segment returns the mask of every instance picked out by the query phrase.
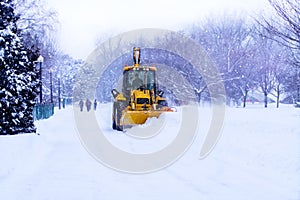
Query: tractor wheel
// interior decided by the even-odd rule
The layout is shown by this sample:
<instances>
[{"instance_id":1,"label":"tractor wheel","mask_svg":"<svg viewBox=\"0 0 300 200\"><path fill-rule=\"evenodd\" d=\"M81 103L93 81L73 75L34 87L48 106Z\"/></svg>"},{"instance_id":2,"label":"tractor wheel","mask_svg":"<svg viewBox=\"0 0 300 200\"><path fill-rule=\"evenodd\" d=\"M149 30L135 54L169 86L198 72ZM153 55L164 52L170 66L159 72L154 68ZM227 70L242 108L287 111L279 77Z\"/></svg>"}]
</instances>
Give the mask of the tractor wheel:
<instances>
[{"instance_id":1,"label":"tractor wheel","mask_svg":"<svg viewBox=\"0 0 300 200\"><path fill-rule=\"evenodd\" d=\"M116 116L116 104L114 101L113 105L113 109L112 120L112 129L115 130L117 129L116 122L116 118L115 120Z\"/></svg>"},{"instance_id":2,"label":"tractor wheel","mask_svg":"<svg viewBox=\"0 0 300 200\"><path fill-rule=\"evenodd\" d=\"M116 111L115 114L115 120L114 121L116 126L116 130L121 131L123 131L123 126L120 125L120 121L122 113L122 109L121 111L120 108L116 108L115 111ZM117 124L116 122L117 120Z\"/></svg>"},{"instance_id":3,"label":"tractor wheel","mask_svg":"<svg viewBox=\"0 0 300 200\"><path fill-rule=\"evenodd\" d=\"M113 104L113 108L112 123L112 127L114 130L123 131L123 129L124 129L122 125L120 125L120 120L122 116L122 112L126 107L126 106L125 102L121 101L119 102L114 102Z\"/></svg>"},{"instance_id":4,"label":"tractor wheel","mask_svg":"<svg viewBox=\"0 0 300 200\"><path fill-rule=\"evenodd\" d=\"M115 130L117 129L116 123L114 119L113 118L112 125L112 129Z\"/></svg>"}]
</instances>

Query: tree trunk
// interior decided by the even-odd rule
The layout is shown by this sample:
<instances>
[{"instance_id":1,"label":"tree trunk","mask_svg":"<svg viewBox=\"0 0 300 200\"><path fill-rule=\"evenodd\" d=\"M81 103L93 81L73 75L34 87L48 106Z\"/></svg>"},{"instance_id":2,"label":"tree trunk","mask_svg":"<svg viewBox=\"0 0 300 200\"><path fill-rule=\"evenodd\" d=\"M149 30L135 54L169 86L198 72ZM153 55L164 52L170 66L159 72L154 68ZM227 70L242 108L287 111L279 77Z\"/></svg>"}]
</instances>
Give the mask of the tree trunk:
<instances>
[{"instance_id":1,"label":"tree trunk","mask_svg":"<svg viewBox=\"0 0 300 200\"><path fill-rule=\"evenodd\" d=\"M277 87L277 99L276 99L277 101L276 104L277 102L276 107L279 108L279 99L280 95L279 84Z\"/></svg>"},{"instance_id":2,"label":"tree trunk","mask_svg":"<svg viewBox=\"0 0 300 200\"><path fill-rule=\"evenodd\" d=\"M243 103L243 107L245 108L246 107L246 103L248 91L246 91L244 96Z\"/></svg>"},{"instance_id":3,"label":"tree trunk","mask_svg":"<svg viewBox=\"0 0 300 200\"><path fill-rule=\"evenodd\" d=\"M201 92L199 92L198 95L198 101L200 105L201 102Z\"/></svg>"},{"instance_id":4,"label":"tree trunk","mask_svg":"<svg viewBox=\"0 0 300 200\"><path fill-rule=\"evenodd\" d=\"M264 103L265 103L264 107L267 108L268 102L267 94L268 96L267 92L264 92Z\"/></svg>"}]
</instances>

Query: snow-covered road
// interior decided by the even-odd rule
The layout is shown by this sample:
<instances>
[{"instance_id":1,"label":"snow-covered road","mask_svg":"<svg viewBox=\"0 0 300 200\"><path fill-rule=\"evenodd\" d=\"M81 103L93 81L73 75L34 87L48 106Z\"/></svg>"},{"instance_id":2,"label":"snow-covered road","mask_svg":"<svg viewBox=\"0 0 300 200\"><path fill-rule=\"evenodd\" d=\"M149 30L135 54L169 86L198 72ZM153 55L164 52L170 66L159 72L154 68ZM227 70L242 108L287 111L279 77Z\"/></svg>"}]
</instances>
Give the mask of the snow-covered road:
<instances>
[{"instance_id":1,"label":"snow-covered road","mask_svg":"<svg viewBox=\"0 0 300 200\"><path fill-rule=\"evenodd\" d=\"M253 105L245 109L239 108L226 108L226 116L222 136L215 148L209 156L202 160L198 159L204 136L209 126L211 112L210 108L200 106L199 126L199 134L188 151L176 162L172 165L156 172L147 174L137 175L115 171L97 162L82 146L75 127L72 106L60 111L56 110L56 114L49 119L36 122L40 135L30 134L0 137L0 199L11 200L67 200L98 199L104 200L117 199L146 200L187 199L191 200L208 199L223 199L300 200L300 130L299 126L300 110L290 106L283 106L278 109L272 108L264 109L259 105ZM179 113L165 115L167 126L171 126L164 136L156 136L153 141L128 139L127 135L111 130L110 104L99 105L97 116L100 126L108 139L116 146L132 152L148 152L161 148L174 138L173 134L180 119L180 108Z\"/></svg>"}]
</instances>

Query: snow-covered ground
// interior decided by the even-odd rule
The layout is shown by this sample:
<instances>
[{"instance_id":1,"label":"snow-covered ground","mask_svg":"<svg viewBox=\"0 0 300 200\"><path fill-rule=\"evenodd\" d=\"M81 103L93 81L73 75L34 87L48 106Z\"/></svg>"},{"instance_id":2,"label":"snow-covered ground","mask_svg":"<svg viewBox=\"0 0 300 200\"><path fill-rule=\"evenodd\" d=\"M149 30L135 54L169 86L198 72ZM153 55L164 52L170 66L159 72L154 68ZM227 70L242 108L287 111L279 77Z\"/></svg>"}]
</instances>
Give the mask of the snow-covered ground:
<instances>
[{"instance_id":1,"label":"snow-covered ground","mask_svg":"<svg viewBox=\"0 0 300 200\"><path fill-rule=\"evenodd\" d=\"M182 199L195 200L205 199L210 200L239 199L248 200L300 200L300 109L284 105L278 109L272 107L265 109L260 105L249 105L247 109L239 108L227 108L225 121L221 138L209 156L202 160L198 158L205 134L208 129L211 117L211 109L207 107L199 107L199 125L198 134L189 150L176 162L172 165L156 172L139 175L115 171L97 162L83 147L76 131L72 107L68 107L64 110L56 110L56 114L49 119L36 122L39 134L28 134L0 137L0 199L11 200L70 200L94 199L105 200L111 199L150 200ZM164 135L155 136L150 140L135 140L122 133L111 130L110 104L99 105L97 116L101 129L107 138L116 146L130 152L145 152L154 151L161 148L173 139L180 122L180 107L178 113L165 114L164 119ZM148 128L147 124L138 128Z\"/></svg>"}]
</instances>

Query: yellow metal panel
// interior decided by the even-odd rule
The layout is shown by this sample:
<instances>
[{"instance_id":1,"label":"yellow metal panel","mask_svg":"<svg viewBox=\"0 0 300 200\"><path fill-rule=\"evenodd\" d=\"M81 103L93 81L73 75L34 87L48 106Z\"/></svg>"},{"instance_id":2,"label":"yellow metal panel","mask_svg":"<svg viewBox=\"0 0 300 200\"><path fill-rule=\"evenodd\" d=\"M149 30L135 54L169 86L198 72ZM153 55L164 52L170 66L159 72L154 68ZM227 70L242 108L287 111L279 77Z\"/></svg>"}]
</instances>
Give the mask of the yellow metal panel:
<instances>
[{"instance_id":1,"label":"yellow metal panel","mask_svg":"<svg viewBox=\"0 0 300 200\"><path fill-rule=\"evenodd\" d=\"M154 117L158 118L163 111L130 111L126 110L128 111L124 111L121 120L121 125L129 125L140 124L144 124L148 118Z\"/></svg>"},{"instance_id":2,"label":"yellow metal panel","mask_svg":"<svg viewBox=\"0 0 300 200\"><path fill-rule=\"evenodd\" d=\"M134 67L132 66L126 66L128 65L124 66L123 70L126 71L132 70Z\"/></svg>"},{"instance_id":3,"label":"yellow metal panel","mask_svg":"<svg viewBox=\"0 0 300 200\"><path fill-rule=\"evenodd\" d=\"M123 95L123 93L122 95L121 93L117 95L116 100L119 101L123 101L121 100L126 101L126 99Z\"/></svg>"}]
</instances>

